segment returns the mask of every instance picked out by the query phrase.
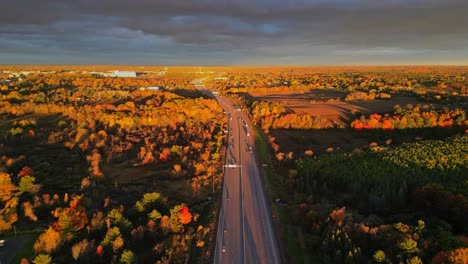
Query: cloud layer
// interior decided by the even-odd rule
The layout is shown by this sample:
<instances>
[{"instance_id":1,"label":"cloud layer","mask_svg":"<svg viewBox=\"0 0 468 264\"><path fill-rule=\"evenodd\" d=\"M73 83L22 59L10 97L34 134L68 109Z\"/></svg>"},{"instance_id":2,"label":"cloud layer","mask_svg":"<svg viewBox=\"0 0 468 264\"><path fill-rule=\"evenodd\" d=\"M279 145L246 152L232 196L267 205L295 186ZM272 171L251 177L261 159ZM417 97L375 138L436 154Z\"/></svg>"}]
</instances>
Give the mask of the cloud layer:
<instances>
[{"instance_id":1,"label":"cloud layer","mask_svg":"<svg viewBox=\"0 0 468 264\"><path fill-rule=\"evenodd\" d=\"M0 63L49 63L72 64L76 63L99 64L176 64L203 65L220 64L226 65L241 64L468 64L468 15L468 0L395 0L391 1L355 0L255 0L199 0L195 2L184 0L99 0L17 0L2 4L3 11L0 17Z\"/></svg>"}]
</instances>

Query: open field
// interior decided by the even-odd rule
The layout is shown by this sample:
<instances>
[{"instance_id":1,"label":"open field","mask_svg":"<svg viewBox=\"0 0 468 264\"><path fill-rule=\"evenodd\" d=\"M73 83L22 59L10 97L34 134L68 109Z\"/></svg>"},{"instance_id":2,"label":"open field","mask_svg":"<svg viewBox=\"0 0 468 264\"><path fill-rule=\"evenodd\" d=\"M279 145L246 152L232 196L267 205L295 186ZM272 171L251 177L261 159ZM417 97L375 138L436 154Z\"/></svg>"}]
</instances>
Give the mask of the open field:
<instances>
[{"instance_id":1,"label":"open field","mask_svg":"<svg viewBox=\"0 0 468 264\"><path fill-rule=\"evenodd\" d=\"M171 202L177 204L186 201L194 200L193 191L186 191L191 189L190 180L181 178L179 179L173 177L168 166L153 165L136 167L122 163L119 164L111 163L103 166L103 173L108 176L106 183L115 186L115 199L122 203L131 204L135 202L139 199L138 193L143 193L156 192L160 193L164 196L169 196L175 194ZM199 202L196 198L194 202Z\"/></svg>"},{"instance_id":2,"label":"open field","mask_svg":"<svg viewBox=\"0 0 468 264\"><path fill-rule=\"evenodd\" d=\"M409 104L414 105L426 105L431 108L438 109L442 108L443 104L431 103L426 103L421 101L414 97L399 96L395 96L388 100L359 101L353 102L346 102L339 99L345 96L344 92L332 89L320 89L316 90L312 89L308 91L287 91L270 93L266 92L253 92L249 94L256 100L261 101L279 102L283 104L287 111L301 115L307 114L313 116L321 116L337 123L341 125L345 125L352 121L358 113L363 114L393 112L395 105L405 106Z\"/></svg>"}]
</instances>

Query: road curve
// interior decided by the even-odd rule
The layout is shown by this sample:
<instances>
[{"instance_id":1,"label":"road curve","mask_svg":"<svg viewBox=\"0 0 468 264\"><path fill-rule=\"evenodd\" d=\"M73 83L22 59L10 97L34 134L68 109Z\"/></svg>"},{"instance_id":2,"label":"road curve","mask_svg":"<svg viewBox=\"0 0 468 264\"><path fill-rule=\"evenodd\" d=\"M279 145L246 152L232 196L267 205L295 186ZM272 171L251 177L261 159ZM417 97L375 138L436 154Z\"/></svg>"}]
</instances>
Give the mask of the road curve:
<instances>
[{"instance_id":1,"label":"road curve","mask_svg":"<svg viewBox=\"0 0 468 264\"><path fill-rule=\"evenodd\" d=\"M216 241L214 256L214 264L220 264L231 263L235 264L244 263L257 263L280 264L280 258L276 240L272 225L271 216L268 206L257 163L255 157L255 144L251 123L247 116L223 96L214 95L204 87L201 81L195 82L195 86L207 95L216 99L228 116L228 126L226 164L224 168L224 182L221 207L218 221Z\"/></svg>"}]
</instances>

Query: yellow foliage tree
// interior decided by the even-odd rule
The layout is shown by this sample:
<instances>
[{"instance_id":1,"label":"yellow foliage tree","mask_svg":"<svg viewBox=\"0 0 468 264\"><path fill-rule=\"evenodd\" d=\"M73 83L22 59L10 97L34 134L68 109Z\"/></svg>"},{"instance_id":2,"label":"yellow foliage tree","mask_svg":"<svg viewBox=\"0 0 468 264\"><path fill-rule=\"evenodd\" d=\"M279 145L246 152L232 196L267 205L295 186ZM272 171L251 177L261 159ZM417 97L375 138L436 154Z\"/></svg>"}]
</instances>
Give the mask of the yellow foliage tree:
<instances>
[{"instance_id":1,"label":"yellow foliage tree","mask_svg":"<svg viewBox=\"0 0 468 264\"><path fill-rule=\"evenodd\" d=\"M1 172L0 175L0 201L6 201L10 199L12 195L13 192L17 189L15 185L12 184L11 179L9 174Z\"/></svg>"},{"instance_id":2,"label":"yellow foliage tree","mask_svg":"<svg viewBox=\"0 0 468 264\"><path fill-rule=\"evenodd\" d=\"M459 248L449 252L447 256L447 262L451 264L461 264L468 263L468 248L464 247L466 248Z\"/></svg>"},{"instance_id":3,"label":"yellow foliage tree","mask_svg":"<svg viewBox=\"0 0 468 264\"><path fill-rule=\"evenodd\" d=\"M55 251L60 245L62 241L61 242L61 237L60 233L55 230L51 227L49 227L46 232L42 233L37 240L34 245L34 251L37 253L49 253L49 254Z\"/></svg>"}]
</instances>

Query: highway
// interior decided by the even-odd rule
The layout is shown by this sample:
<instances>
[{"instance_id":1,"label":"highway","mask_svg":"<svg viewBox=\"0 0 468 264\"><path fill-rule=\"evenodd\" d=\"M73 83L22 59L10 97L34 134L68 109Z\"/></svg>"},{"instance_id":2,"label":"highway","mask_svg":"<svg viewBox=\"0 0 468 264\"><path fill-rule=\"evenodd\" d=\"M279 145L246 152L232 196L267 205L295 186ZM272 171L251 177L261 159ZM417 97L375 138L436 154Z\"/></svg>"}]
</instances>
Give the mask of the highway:
<instances>
[{"instance_id":1,"label":"highway","mask_svg":"<svg viewBox=\"0 0 468 264\"><path fill-rule=\"evenodd\" d=\"M214 256L214 264L232 263L236 264L243 263L257 263L280 264L280 257L275 236L272 225L271 215L268 205L255 156L255 141L251 123L247 115L222 96L214 95L205 89L201 81L195 86L206 94L216 98L228 117L228 126L226 162L224 168L224 181L222 197L222 204L219 215Z\"/></svg>"}]
</instances>

